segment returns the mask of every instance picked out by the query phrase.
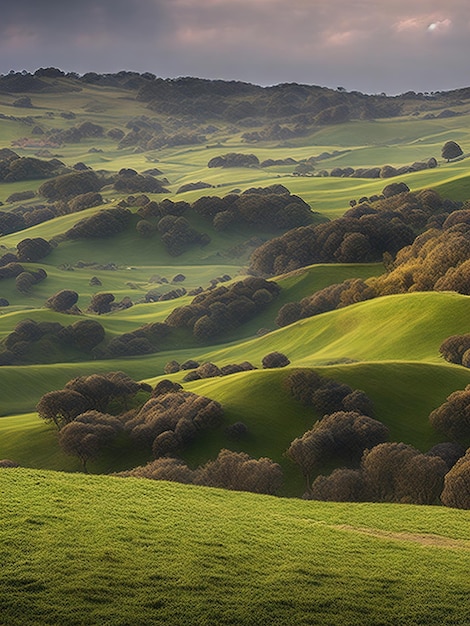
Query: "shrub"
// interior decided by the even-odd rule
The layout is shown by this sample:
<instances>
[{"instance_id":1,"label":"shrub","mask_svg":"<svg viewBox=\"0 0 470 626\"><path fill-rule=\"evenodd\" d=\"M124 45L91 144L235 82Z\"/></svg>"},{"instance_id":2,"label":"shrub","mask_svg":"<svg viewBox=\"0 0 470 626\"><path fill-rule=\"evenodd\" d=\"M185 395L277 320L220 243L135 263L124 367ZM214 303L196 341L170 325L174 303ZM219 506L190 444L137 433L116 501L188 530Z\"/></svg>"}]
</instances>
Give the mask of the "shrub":
<instances>
[{"instance_id":1,"label":"shrub","mask_svg":"<svg viewBox=\"0 0 470 626\"><path fill-rule=\"evenodd\" d=\"M276 493L282 484L283 477L281 467L268 458L253 459L248 454L241 452L234 452L223 449L214 461L210 461L200 468L197 475L197 484L233 490L246 491L257 493L272 494Z\"/></svg>"},{"instance_id":2,"label":"shrub","mask_svg":"<svg viewBox=\"0 0 470 626\"><path fill-rule=\"evenodd\" d=\"M379 502L396 502L422 504L432 504L436 503L441 493L444 479L447 469L445 462L438 457L433 457L422 454L411 446L401 443L381 443L365 453L361 467L366 487L367 499Z\"/></svg>"},{"instance_id":3,"label":"shrub","mask_svg":"<svg viewBox=\"0 0 470 626\"><path fill-rule=\"evenodd\" d=\"M125 477L129 477L146 478L154 480L163 480L177 482L187 484L193 484L195 480L195 476L196 472L188 467L183 460L172 457L161 457L150 462L144 466L137 467L131 470L115 474L116 476Z\"/></svg>"},{"instance_id":4,"label":"shrub","mask_svg":"<svg viewBox=\"0 0 470 626\"><path fill-rule=\"evenodd\" d=\"M470 453L468 450L466 455L459 460L447 474L445 478L444 488L442 492L441 499L444 505L451 507L462 509L470 509Z\"/></svg>"},{"instance_id":5,"label":"shrub","mask_svg":"<svg viewBox=\"0 0 470 626\"><path fill-rule=\"evenodd\" d=\"M115 301L115 296L111 293L99 293L93 295L91 299L88 311L96 313L100 315L111 311L111 303Z\"/></svg>"},{"instance_id":6,"label":"shrub","mask_svg":"<svg viewBox=\"0 0 470 626\"><path fill-rule=\"evenodd\" d=\"M17 245L17 256L19 261L24 262L34 262L47 256L52 252L52 247L49 242L39 237L40 238L26 239L20 241Z\"/></svg>"},{"instance_id":7,"label":"shrub","mask_svg":"<svg viewBox=\"0 0 470 626\"><path fill-rule=\"evenodd\" d=\"M447 397L446 402L432 412L429 417L432 426L439 432L444 434L454 441L461 439L466 440L470 434L470 384L463 390L458 390Z\"/></svg>"},{"instance_id":8,"label":"shrub","mask_svg":"<svg viewBox=\"0 0 470 626\"><path fill-rule=\"evenodd\" d=\"M365 491L364 480L360 471L351 469L336 469L328 476L319 475L312 484L311 491L307 494L309 499L326 501L347 502L359 502L363 500Z\"/></svg>"},{"instance_id":9,"label":"shrub","mask_svg":"<svg viewBox=\"0 0 470 626\"><path fill-rule=\"evenodd\" d=\"M264 356L262 360L262 364L263 368L276 368L285 367L290 364L290 360L283 353L277 352L273 352Z\"/></svg>"},{"instance_id":10,"label":"shrub","mask_svg":"<svg viewBox=\"0 0 470 626\"><path fill-rule=\"evenodd\" d=\"M76 305L79 296L78 293L72 290L61 290L52 296L45 302L45 306L52 309L57 312L61 312L65 313L76 312Z\"/></svg>"}]
</instances>

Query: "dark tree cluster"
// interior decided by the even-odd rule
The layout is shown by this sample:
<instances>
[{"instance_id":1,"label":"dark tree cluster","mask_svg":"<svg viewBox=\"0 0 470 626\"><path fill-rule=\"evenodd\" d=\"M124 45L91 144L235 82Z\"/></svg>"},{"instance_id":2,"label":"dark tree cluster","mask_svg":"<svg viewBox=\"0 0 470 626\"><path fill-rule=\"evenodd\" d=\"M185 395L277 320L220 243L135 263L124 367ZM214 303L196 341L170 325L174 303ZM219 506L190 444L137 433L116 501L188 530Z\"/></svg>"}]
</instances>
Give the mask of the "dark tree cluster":
<instances>
[{"instance_id":1,"label":"dark tree cluster","mask_svg":"<svg viewBox=\"0 0 470 626\"><path fill-rule=\"evenodd\" d=\"M470 384L463 390L458 390L449 395L444 403L433 411L429 417L432 426L440 433L444 435L453 441L460 441L467 442L470 437Z\"/></svg>"},{"instance_id":2,"label":"dark tree cluster","mask_svg":"<svg viewBox=\"0 0 470 626\"><path fill-rule=\"evenodd\" d=\"M417 161L412 164L396 167L386 165L366 168L338 167L333 168L328 174L333 177L352 178L390 178L404 175L409 173L421 171L428 169L433 169L438 166L436 158L432 157L426 161ZM405 183L398 183L401 188L400 192L409 190ZM323 170L322 175L328 175L327 171Z\"/></svg>"},{"instance_id":3,"label":"dark tree cluster","mask_svg":"<svg viewBox=\"0 0 470 626\"><path fill-rule=\"evenodd\" d=\"M32 157L21 157L13 151L8 149L4 149L0 151L0 181L5 182L15 182L29 180L49 178L57 175L65 169L65 165L60 161L56 159L44 160Z\"/></svg>"},{"instance_id":4,"label":"dark tree cluster","mask_svg":"<svg viewBox=\"0 0 470 626\"><path fill-rule=\"evenodd\" d=\"M73 350L88 355L105 339L105 330L98 322L91 320L80 320L66 327L57 322L39 322L29 319L25 319L18 323L12 332L6 336L2 343L4 350L0 354L0 365L41 363L48 362L59 362L64 359L64 351Z\"/></svg>"},{"instance_id":5,"label":"dark tree cluster","mask_svg":"<svg viewBox=\"0 0 470 626\"><path fill-rule=\"evenodd\" d=\"M464 456L460 458L445 476L444 488L441 497L442 503L447 506L462 509L470 509L470 447Z\"/></svg>"},{"instance_id":6,"label":"dark tree cluster","mask_svg":"<svg viewBox=\"0 0 470 626\"><path fill-rule=\"evenodd\" d=\"M318 500L341 501L365 501L422 504L432 505L438 503L442 492L447 468L446 464L440 457L422 453L408 444L394 443L381 443L364 452L359 469L336 469L328 476L319 475L314 481L307 497Z\"/></svg>"},{"instance_id":7,"label":"dark tree cluster","mask_svg":"<svg viewBox=\"0 0 470 626\"><path fill-rule=\"evenodd\" d=\"M20 293L24 294L28 294L31 290L33 286L47 278L47 274L45 270L41 268L37 270L23 271L16 276L15 280L15 284L16 288ZM1 273L1 267L0 270Z\"/></svg>"},{"instance_id":8,"label":"dark tree cluster","mask_svg":"<svg viewBox=\"0 0 470 626\"><path fill-rule=\"evenodd\" d=\"M36 407L39 417L48 422L53 422L59 431L79 416L88 411L107 412L112 404L116 406L118 414L128 410L128 401L140 391L149 391L149 386L144 383L138 383L122 371L118 371L105 374L95 374L74 378L67 383L64 389L48 392L42 396Z\"/></svg>"},{"instance_id":9,"label":"dark tree cluster","mask_svg":"<svg viewBox=\"0 0 470 626\"><path fill-rule=\"evenodd\" d=\"M366 282L381 295L419 291L454 291L466 295L470 294L469 270L470 266L470 211L466 209L452 212L445 220L441 228L430 229L417 237L413 244L405 247L398 253L388 273Z\"/></svg>"},{"instance_id":10,"label":"dark tree cluster","mask_svg":"<svg viewBox=\"0 0 470 626\"><path fill-rule=\"evenodd\" d=\"M182 254L189 248L194 245L198 245L205 246L211 241L207 234L199 232L192 227L186 218L182 217L177 217L173 215L168 215L158 220L157 229L168 252L172 256L178 256Z\"/></svg>"},{"instance_id":11,"label":"dark tree cluster","mask_svg":"<svg viewBox=\"0 0 470 626\"><path fill-rule=\"evenodd\" d=\"M221 334L236 328L253 317L267 306L280 292L280 288L276 283L259 278L249 277L227 287L222 285L214 289L203 292L195 297L189 305L176 308L165 321L169 326L177 328L185 328L192 331L194 337L201 341L209 341Z\"/></svg>"},{"instance_id":12,"label":"dark tree cluster","mask_svg":"<svg viewBox=\"0 0 470 626\"><path fill-rule=\"evenodd\" d=\"M97 457L106 448L112 444L123 430L122 422L116 417L94 410L90 410L80 414L72 421L60 429L58 437L59 445L66 454L77 456L81 461L84 472L87 472L87 462Z\"/></svg>"},{"instance_id":13,"label":"dark tree cluster","mask_svg":"<svg viewBox=\"0 0 470 626\"><path fill-rule=\"evenodd\" d=\"M59 129L55 128L50 130L46 133L49 142L59 145L69 143L80 143L82 139L99 138L103 137L104 133L104 129L101 125L88 121L86 121L78 125L65 129Z\"/></svg>"},{"instance_id":14,"label":"dark tree cluster","mask_svg":"<svg viewBox=\"0 0 470 626\"><path fill-rule=\"evenodd\" d=\"M52 219L59 216L81 211L85 209L103 204L103 199L100 193L96 192L89 192L71 197L68 201L64 200L57 200L46 205L42 204L35 204L31 206L25 205L21 205L17 207L11 212L0 212L0 234L6 234L19 231Z\"/></svg>"},{"instance_id":15,"label":"dark tree cluster","mask_svg":"<svg viewBox=\"0 0 470 626\"><path fill-rule=\"evenodd\" d=\"M181 288L173 289L165 293L161 293L156 289L151 290L145 294L145 302L155 302L166 301L176 299L183 296L187 294L186 288L182 287ZM189 295L195 295L194 293Z\"/></svg>"},{"instance_id":16,"label":"dark tree cluster","mask_svg":"<svg viewBox=\"0 0 470 626\"><path fill-rule=\"evenodd\" d=\"M55 293L46 301L44 306L57 312L64 313L77 314L81 312L75 304L78 302L79 294L72 290L65 289Z\"/></svg>"},{"instance_id":17,"label":"dark tree cluster","mask_svg":"<svg viewBox=\"0 0 470 626\"><path fill-rule=\"evenodd\" d=\"M208 462L194 470L190 469L186 463L180 459L173 457L165 457L159 458L145 465L126 472L122 472L116 475L123 477L131 476L156 480L163 480L214 487L232 490L266 494L275 494L282 485L283 475L280 465L267 458L254 459L244 452L234 452L226 449L222 449L216 459Z\"/></svg>"},{"instance_id":18,"label":"dark tree cluster","mask_svg":"<svg viewBox=\"0 0 470 626\"><path fill-rule=\"evenodd\" d=\"M120 207L115 207L110 209L104 209L92 215L81 220L65 233L65 237L69 239L94 238L101 238L110 237L126 230L130 225L132 214L130 210Z\"/></svg>"},{"instance_id":19,"label":"dark tree cluster","mask_svg":"<svg viewBox=\"0 0 470 626\"><path fill-rule=\"evenodd\" d=\"M259 167L260 163L258 157L253 154L232 153L228 153L223 155L212 158L207 164L208 168L215 168L219 167L224 168L247 167Z\"/></svg>"},{"instance_id":20,"label":"dark tree cluster","mask_svg":"<svg viewBox=\"0 0 470 626\"><path fill-rule=\"evenodd\" d=\"M374 415L372 402L362 390L354 390L345 383L340 383L332 379L320 376L313 370L296 370L284 379L283 386L295 398L307 406L312 406L320 416L340 411L354 411L370 417Z\"/></svg>"},{"instance_id":21,"label":"dark tree cluster","mask_svg":"<svg viewBox=\"0 0 470 626\"><path fill-rule=\"evenodd\" d=\"M103 351L101 357L108 358L135 356L150 354L158 351L165 345L165 341L170 335L171 329L166 323L155 322L144 325L134 331L117 336L111 340Z\"/></svg>"},{"instance_id":22,"label":"dark tree cluster","mask_svg":"<svg viewBox=\"0 0 470 626\"><path fill-rule=\"evenodd\" d=\"M186 376L182 379L187 382L207 378L231 375L232 374L257 369L250 362L246 361L239 364L228 364L220 367L215 364L210 362L206 362L196 366L195 368L191 368ZM165 371L168 373L173 373L187 368L173 360L165 366Z\"/></svg>"},{"instance_id":23,"label":"dark tree cluster","mask_svg":"<svg viewBox=\"0 0 470 626\"><path fill-rule=\"evenodd\" d=\"M160 194L169 192L164 186L164 182L152 176L140 174L136 171L130 168L120 169L118 174L113 177L113 183L115 190L124 193L128 193L132 194L137 193L155 193Z\"/></svg>"},{"instance_id":24,"label":"dark tree cluster","mask_svg":"<svg viewBox=\"0 0 470 626\"><path fill-rule=\"evenodd\" d=\"M137 212L140 218L136 225L137 232L143 238L150 238L158 232L169 254L173 256L178 256L183 253L190 247L196 245L204 246L210 243L210 238L206 233L202 233L192 228L189 222L183 215L190 208L189 204L183 201L174 202L166 198L162 202L150 201L145 195L136 198L130 197L124 203L128 206L139 206Z\"/></svg>"},{"instance_id":25,"label":"dark tree cluster","mask_svg":"<svg viewBox=\"0 0 470 626\"><path fill-rule=\"evenodd\" d=\"M439 350L444 359L451 363L462 365L465 367L470 367L470 334L466 334L464 335L454 335L445 339L440 346Z\"/></svg>"},{"instance_id":26,"label":"dark tree cluster","mask_svg":"<svg viewBox=\"0 0 470 626\"><path fill-rule=\"evenodd\" d=\"M131 147L139 148L145 150L157 150L166 147L170 147L186 145L199 145L206 142L206 135L196 129L180 130L168 128L166 130L155 128L158 124L154 122L150 125L143 127L134 122L133 126L129 132L121 137L115 137L119 142L118 148L123 149Z\"/></svg>"},{"instance_id":27,"label":"dark tree cluster","mask_svg":"<svg viewBox=\"0 0 470 626\"><path fill-rule=\"evenodd\" d=\"M223 416L223 408L219 403L206 397L179 389L163 393L158 393L148 400L137 413L126 422L126 428L129 432L132 439L140 445L151 449L155 458L172 455L186 446L194 440L201 431L217 428L221 424Z\"/></svg>"},{"instance_id":28,"label":"dark tree cluster","mask_svg":"<svg viewBox=\"0 0 470 626\"><path fill-rule=\"evenodd\" d=\"M377 296L378 292L361 279L348 279L342 283L334 284L324 288L310 296L305 297L301 301L297 302L286 303L280 310L276 318L276 325L283 327L302 319L347 306L359 302L371 299Z\"/></svg>"},{"instance_id":29,"label":"dark tree cluster","mask_svg":"<svg viewBox=\"0 0 470 626\"><path fill-rule=\"evenodd\" d=\"M441 154L443 158L445 158L448 162L451 160L456 159L463 155L463 151L459 144L454 141L447 141L442 148Z\"/></svg>"},{"instance_id":30,"label":"dark tree cluster","mask_svg":"<svg viewBox=\"0 0 470 626\"><path fill-rule=\"evenodd\" d=\"M426 227L433 227L440 216L444 215L449 207L432 190L425 190L415 194L407 193L395 194L371 206L367 203L362 203L348 210L344 216L326 223L293 229L280 237L270 240L255 250L251 259L251 268L253 272L263 275L274 275L294 270L311 264L335 262L344 263L362 263L382 260L384 254L395 255L404 247L410 245L415 238L417 232Z\"/></svg>"},{"instance_id":31,"label":"dark tree cluster","mask_svg":"<svg viewBox=\"0 0 470 626\"><path fill-rule=\"evenodd\" d=\"M348 279L342 283L329 286L298 302L288 303L281 308L276 320L278 326L285 326L300 319L380 296L417 291L455 291L466 295L470 294L470 283L468 277L470 265L470 210L463 208L439 215L442 225L430 228L416 237L412 244L403 247L393 260L391 253L384 253L384 259L388 272L376 278L363 279ZM461 340L457 337L451 337L442 344L442 355L452 362L462 363L463 353L455 354ZM435 198L434 191L425 193L429 199Z\"/></svg>"},{"instance_id":32,"label":"dark tree cluster","mask_svg":"<svg viewBox=\"0 0 470 626\"><path fill-rule=\"evenodd\" d=\"M266 188L250 188L240 195L230 194L222 198L210 196L202 197L193 203L192 208L195 212L212 221L213 227L219 231L224 231L237 224L260 225L270 228L288 229L306 225L312 222L312 212L308 204L303 201L300 197L293 195L282 185L274 185Z\"/></svg>"},{"instance_id":33,"label":"dark tree cluster","mask_svg":"<svg viewBox=\"0 0 470 626\"><path fill-rule=\"evenodd\" d=\"M384 424L372 418L355 411L337 411L324 417L315 423L312 429L292 441L287 451L287 456L300 467L306 482L307 490L310 489L312 473L334 459L341 459L350 464L358 464L365 450L372 448L388 439L388 429Z\"/></svg>"},{"instance_id":34,"label":"dark tree cluster","mask_svg":"<svg viewBox=\"0 0 470 626\"><path fill-rule=\"evenodd\" d=\"M20 262L35 262L49 255L52 251L52 247L50 243L42 238L39 237L35 238L28 238L21 241L17 244L17 257Z\"/></svg>"},{"instance_id":35,"label":"dark tree cluster","mask_svg":"<svg viewBox=\"0 0 470 626\"><path fill-rule=\"evenodd\" d=\"M97 174L91 170L73 172L61 175L47 181L40 186L38 193L50 201L65 200L70 200L72 197L90 193L95 193L99 192L103 184Z\"/></svg>"},{"instance_id":36,"label":"dark tree cluster","mask_svg":"<svg viewBox=\"0 0 470 626\"><path fill-rule=\"evenodd\" d=\"M322 124L331 124L350 119L371 119L399 115L403 103L400 99L381 96L370 96L355 92L340 91L313 86L290 84L279 85L265 88L236 81L214 81L184 77L170 80L158 78L141 82L138 93L138 99L148 103L150 109L159 113L200 120L219 119L245 126L273 125L272 121L289 124L288 130L295 132L297 128L309 127Z\"/></svg>"}]
</instances>

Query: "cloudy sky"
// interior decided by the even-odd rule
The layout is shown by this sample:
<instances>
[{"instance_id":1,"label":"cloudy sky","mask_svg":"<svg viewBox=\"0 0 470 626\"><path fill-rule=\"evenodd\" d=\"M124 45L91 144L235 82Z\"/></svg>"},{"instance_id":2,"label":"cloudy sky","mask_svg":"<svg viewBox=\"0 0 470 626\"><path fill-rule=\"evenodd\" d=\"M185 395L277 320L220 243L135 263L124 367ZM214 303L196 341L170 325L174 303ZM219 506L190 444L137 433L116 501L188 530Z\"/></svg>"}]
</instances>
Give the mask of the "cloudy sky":
<instances>
[{"instance_id":1,"label":"cloudy sky","mask_svg":"<svg viewBox=\"0 0 470 626\"><path fill-rule=\"evenodd\" d=\"M192 76L246 81L264 85L293 82L358 90L367 93L446 90L470 85L470 2L465 0L17 0L4 0L0 16L0 73L24 70L33 71L39 67L59 67L65 71L88 72L114 72L123 69L142 72L149 71L163 77Z\"/></svg>"}]
</instances>

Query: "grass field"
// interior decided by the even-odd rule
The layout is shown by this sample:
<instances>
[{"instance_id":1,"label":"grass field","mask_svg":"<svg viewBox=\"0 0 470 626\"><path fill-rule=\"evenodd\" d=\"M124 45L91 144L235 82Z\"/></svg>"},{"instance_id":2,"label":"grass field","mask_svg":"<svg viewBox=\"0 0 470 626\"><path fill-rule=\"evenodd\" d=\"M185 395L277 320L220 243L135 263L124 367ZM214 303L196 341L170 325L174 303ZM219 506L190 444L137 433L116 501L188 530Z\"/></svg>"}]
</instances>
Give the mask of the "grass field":
<instances>
[{"instance_id":1,"label":"grass field","mask_svg":"<svg viewBox=\"0 0 470 626\"><path fill-rule=\"evenodd\" d=\"M265 625L373 626L391 624L464 626L470 619L468 600L469 512L404 505L315 503L133 479L81 476L19 469L0 472L1 489L8 497L0 532L0 607L2 623L12 626L46 626L179 624L210 625L216 624Z\"/></svg>"}]
</instances>

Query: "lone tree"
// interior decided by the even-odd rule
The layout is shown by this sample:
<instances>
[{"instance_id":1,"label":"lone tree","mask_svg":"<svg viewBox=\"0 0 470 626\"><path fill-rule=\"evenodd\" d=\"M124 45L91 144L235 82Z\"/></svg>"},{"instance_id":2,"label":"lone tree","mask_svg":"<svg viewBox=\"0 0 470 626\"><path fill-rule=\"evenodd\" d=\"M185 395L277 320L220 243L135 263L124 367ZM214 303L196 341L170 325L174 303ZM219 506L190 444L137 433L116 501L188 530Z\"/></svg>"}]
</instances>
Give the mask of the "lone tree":
<instances>
[{"instance_id":1,"label":"lone tree","mask_svg":"<svg viewBox=\"0 0 470 626\"><path fill-rule=\"evenodd\" d=\"M460 146L460 145L453 141L447 141L442 148L442 157L446 159L448 163L452 159L454 159L462 155L463 151Z\"/></svg>"}]
</instances>

